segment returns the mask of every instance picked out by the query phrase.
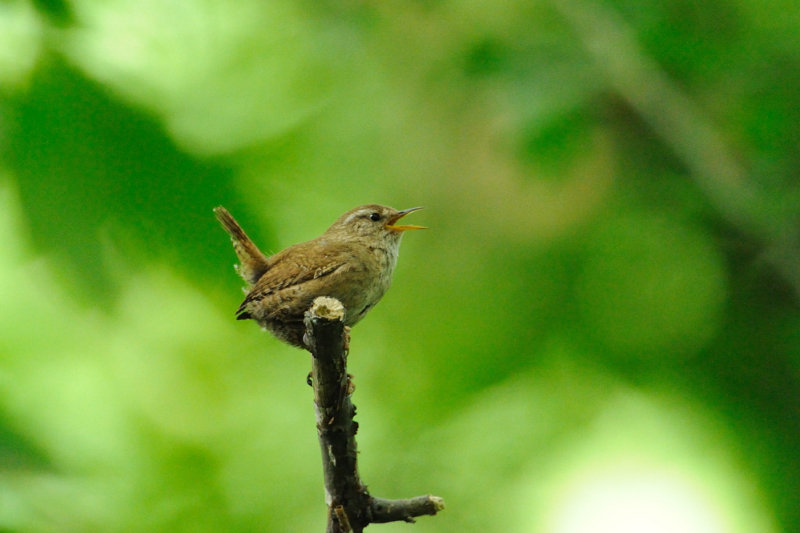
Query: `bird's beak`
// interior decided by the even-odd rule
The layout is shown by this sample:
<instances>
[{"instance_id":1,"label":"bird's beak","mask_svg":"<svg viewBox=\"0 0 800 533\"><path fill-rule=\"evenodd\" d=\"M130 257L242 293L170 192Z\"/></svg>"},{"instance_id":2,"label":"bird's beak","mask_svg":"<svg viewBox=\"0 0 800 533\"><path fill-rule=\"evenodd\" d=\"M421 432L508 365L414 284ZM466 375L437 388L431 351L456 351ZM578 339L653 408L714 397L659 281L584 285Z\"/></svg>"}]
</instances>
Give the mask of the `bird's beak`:
<instances>
[{"instance_id":1,"label":"bird's beak","mask_svg":"<svg viewBox=\"0 0 800 533\"><path fill-rule=\"evenodd\" d=\"M415 207L400 211L394 216L387 221L385 227L390 230L401 232L409 230L428 229L424 226L410 225L395 225L398 221L406 215L414 211L419 210L424 208L422 207Z\"/></svg>"}]
</instances>

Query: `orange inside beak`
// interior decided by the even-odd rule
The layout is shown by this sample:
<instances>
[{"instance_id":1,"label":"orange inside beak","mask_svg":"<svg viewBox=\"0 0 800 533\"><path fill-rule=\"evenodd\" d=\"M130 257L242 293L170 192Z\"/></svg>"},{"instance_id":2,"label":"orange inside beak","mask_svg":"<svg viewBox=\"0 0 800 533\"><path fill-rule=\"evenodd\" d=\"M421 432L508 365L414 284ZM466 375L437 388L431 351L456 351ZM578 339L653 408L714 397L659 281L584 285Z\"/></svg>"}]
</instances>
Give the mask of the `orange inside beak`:
<instances>
[{"instance_id":1,"label":"orange inside beak","mask_svg":"<svg viewBox=\"0 0 800 533\"><path fill-rule=\"evenodd\" d=\"M422 229L428 229L424 226L412 225L396 225L396 222L411 212L423 209L423 207L415 207L400 211L399 213L390 219L387 223L385 227L391 230L400 232L404 231Z\"/></svg>"}]
</instances>

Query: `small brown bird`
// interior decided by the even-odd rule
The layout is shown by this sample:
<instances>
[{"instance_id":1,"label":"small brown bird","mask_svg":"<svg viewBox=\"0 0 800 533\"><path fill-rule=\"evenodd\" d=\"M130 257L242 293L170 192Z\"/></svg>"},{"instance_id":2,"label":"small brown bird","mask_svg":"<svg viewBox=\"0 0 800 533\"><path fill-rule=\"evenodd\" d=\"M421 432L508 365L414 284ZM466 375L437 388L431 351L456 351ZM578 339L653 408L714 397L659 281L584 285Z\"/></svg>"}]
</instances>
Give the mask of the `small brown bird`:
<instances>
[{"instance_id":1,"label":"small brown bird","mask_svg":"<svg viewBox=\"0 0 800 533\"><path fill-rule=\"evenodd\" d=\"M412 225L397 225L398 221L407 214L422 208L416 207L400 211L381 205L365 205L353 209L339 217L321 236L309 241L293 245L270 257L266 257L250 239L228 211L221 206L214 209L215 216L232 238L234 249L241 263L236 269L248 285L247 295L237 311L237 319L253 319L281 340L304 349L304 314L317 296L328 296L338 299L345 308L344 324L351 327L364 317L369 310L375 306L390 286L403 232L425 227Z\"/></svg>"}]
</instances>

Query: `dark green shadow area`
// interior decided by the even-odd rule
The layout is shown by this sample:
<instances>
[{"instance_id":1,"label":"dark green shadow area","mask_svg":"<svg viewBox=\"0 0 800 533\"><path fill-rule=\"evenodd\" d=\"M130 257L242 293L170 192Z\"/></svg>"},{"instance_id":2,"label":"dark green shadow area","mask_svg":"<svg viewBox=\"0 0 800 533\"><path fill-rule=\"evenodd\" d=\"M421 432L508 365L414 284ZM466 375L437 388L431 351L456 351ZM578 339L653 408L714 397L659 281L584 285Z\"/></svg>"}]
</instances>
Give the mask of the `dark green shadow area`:
<instances>
[{"instance_id":1,"label":"dark green shadow area","mask_svg":"<svg viewBox=\"0 0 800 533\"><path fill-rule=\"evenodd\" d=\"M52 57L35 73L30 90L9 103L10 135L7 161L18 180L18 190L35 245L44 253L53 253L64 261L63 273L80 292L95 300L107 301L114 296L113 280L108 271L107 250L110 244L116 260L126 262L159 259L177 266L192 278L203 281L220 269L218 257L207 252L208 243L218 243L220 251L226 242L213 218L211 209L218 204L234 205L231 168L224 163L198 160L182 152L169 138L155 118L120 101L113 94L86 78L59 58Z\"/></svg>"},{"instance_id":2,"label":"dark green shadow area","mask_svg":"<svg viewBox=\"0 0 800 533\"><path fill-rule=\"evenodd\" d=\"M5 472L11 472L25 470L44 470L52 468L52 464L48 455L29 438L17 430L5 412L0 411L0 468Z\"/></svg>"}]
</instances>

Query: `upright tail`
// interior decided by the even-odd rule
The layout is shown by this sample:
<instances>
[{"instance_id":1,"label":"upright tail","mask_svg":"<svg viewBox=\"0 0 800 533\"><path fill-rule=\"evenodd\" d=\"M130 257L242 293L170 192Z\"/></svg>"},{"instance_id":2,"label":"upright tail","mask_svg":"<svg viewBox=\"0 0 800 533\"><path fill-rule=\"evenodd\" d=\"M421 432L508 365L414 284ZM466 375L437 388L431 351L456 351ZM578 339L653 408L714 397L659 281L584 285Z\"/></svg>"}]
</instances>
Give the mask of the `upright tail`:
<instances>
[{"instance_id":1,"label":"upright tail","mask_svg":"<svg viewBox=\"0 0 800 533\"><path fill-rule=\"evenodd\" d=\"M237 255L241 264L236 268L238 272L245 281L251 285L255 283L268 269L268 259L256 246L229 212L223 206L218 206L213 210L217 218L225 230L231 237L236 255Z\"/></svg>"}]
</instances>

